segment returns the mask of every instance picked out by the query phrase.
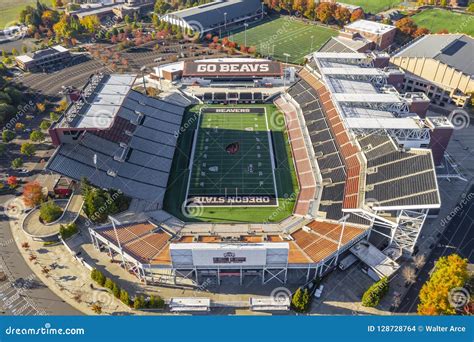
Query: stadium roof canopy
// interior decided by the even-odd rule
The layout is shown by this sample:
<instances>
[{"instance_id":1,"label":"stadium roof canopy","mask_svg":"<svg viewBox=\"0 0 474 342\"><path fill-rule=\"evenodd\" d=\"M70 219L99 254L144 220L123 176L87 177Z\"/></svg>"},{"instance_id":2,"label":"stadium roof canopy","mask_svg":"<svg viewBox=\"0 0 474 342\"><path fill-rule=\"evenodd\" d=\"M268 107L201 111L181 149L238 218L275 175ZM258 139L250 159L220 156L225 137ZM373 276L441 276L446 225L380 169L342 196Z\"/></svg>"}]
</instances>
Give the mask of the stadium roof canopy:
<instances>
[{"instance_id":1,"label":"stadium roof canopy","mask_svg":"<svg viewBox=\"0 0 474 342\"><path fill-rule=\"evenodd\" d=\"M469 75L474 75L474 63L472 63L472 57L474 54L474 38L461 34L429 34L421 37L393 56L396 57L421 57L434 59L446 64ZM466 56L471 56L470 58Z\"/></svg>"},{"instance_id":2,"label":"stadium roof canopy","mask_svg":"<svg viewBox=\"0 0 474 342\"><path fill-rule=\"evenodd\" d=\"M183 113L185 107L146 96L131 89L135 75L113 75L104 77L95 83L95 88L89 89L90 97L85 96L88 85L84 86L82 99L75 103L83 102L82 106L74 113L74 102L59 122L51 127L52 135L68 134L72 139L64 139L48 162L47 169L76 180L86 177L97 187L118 189L129 196L155 203L162 204L174 153ZM107 115L98 115L103 110Z\"/></svg>"},{"instance_id":3,"label":"stadium roof canopy","mask_svg":"<svg viewBox=\"0 0 474 342\"><path fill-rule=\"evenodd\" d=\"M261 0L217 0L210 3L181 10L166 14L162 18L163 20L168 21L173 18L182 20L195 30L204 32L217 27L221 26L225 23L230 24L235 21L238 21L245 17L253 16L261 12Z\"/></svg>"}]
</instances>

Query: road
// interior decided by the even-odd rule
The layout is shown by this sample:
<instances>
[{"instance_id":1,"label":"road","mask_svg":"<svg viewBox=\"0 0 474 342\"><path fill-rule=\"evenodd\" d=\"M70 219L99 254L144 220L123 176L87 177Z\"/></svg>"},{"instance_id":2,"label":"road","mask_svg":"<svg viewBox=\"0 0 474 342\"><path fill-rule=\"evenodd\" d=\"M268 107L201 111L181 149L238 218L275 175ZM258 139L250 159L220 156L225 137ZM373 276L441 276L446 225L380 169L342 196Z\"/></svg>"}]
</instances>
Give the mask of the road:
<instances>
[{"instance_id":1,"label":"road","mask_svg":"<svg viewBox=\"0 0 474 342\"><path fill-rule=\"evenodd\" d=\"M83 314L66 303L49 289L35 276L19 251L12 235L8 219L2 212L0 219L0 268L7 274L8 280L0 281L0 313L3 315L33 315L37 314L56 315L79 315ZM0 203L4 203L13 197L13 195L0 196Z\"/></svg>"},{"instance_id":2,"label":"road","mask_svg":"<svg viewBox=\"0 0 474 342\"><path fill-rule=\"evenodd\" d=\"M429 273L434 266L434 263L439 257L456 253L463 257L468 259L470 263L474 263L474 197L472 194L474 190L474 186L467 192L472 196L466 205L457 205L460 209L449 223L440 239L438 245L434 248L425 265L420 272L416 283L412 285L398 309L398 313L415 313L417 309L419 292L422 286L429 277Z\"/></svg>"}]
</instances>

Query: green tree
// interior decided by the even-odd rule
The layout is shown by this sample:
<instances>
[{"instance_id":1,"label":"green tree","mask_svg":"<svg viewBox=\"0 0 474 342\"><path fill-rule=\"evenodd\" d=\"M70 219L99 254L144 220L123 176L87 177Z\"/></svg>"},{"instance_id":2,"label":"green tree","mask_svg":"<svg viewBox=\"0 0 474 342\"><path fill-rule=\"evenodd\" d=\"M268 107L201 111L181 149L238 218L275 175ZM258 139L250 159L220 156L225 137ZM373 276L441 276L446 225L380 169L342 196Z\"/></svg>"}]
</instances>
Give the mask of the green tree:
<instances>
[{"instance_id":1,"label":"green tree","mask_svg":"<svg viewBox=\"0 0 474 342\"><path fill-rule=\"evenodd\" d=\"M135 310L136 309L141 309L145 308L146 304L145 300L143 296L137 296L135 299L133 305Z\"/></svg>"},{"instance_id":2,"label":"green tree","mask_svg":"<svg viewBox=\"0 0 474 342\"><path fill-rule=\"evenodd\" d=\"M7 151L6 145L2 143L0 143L0 156L2 156L6 154L6 149Z\"/></svg>"},{"instance_id":3,"label":"green tree","mask_svg":"<svg viewBox=\"0 0 474 342\"><path fill-rule=\"evenodd\" d=\"M104 286L106 288L110 290L113 290L114 284L114 283L110 278L106 278L106 280Z\"/></svg>"},{"instance_id":4,"label":"green tree","mask_svg":"<svg viewBox=\"0 0 474 342\"><path fill-rule=\"evenodd\" d=\"M3 142L8 142L12 141L15 137L15 133L12 131L7 129L2 131L2 138Z\"/></svg>"},{"instance_id":5,"label":"green tree","mask_svg":"<svg viewBox=\"0 0 474 342\"><path fill-rule=\"evenodd\" d=\"M33 144L29 143L24 143L21 145L20 152L22 154L28 156L28 157L33 155L35 152L35 147Z\"/></svg>"},{"instance_id":6,"label":"green tree","mask_svg":"<svg viewBox=\"0 0 474 342\"><path fill-rule=\"evenodd\" d=\"M130 305L130 301L128 292L126 290L122 289L121 288L120 295L120 299L124 304L128 306Z\"/></svg>"},{"instance_id":7,"label":"green tree","mask_svg":"<svg viewBox=\"0 0 474 342\"><path fill-rule=\"evenodd\" d=\"M14 159L11 164L12 168L18 169L19 168L23 166L23 159L19 157L19 158Z\"/></svg>"},{"instance_id":8,"label":"green tree","mask_svg":"<svg viewBox=\"0 0 474 342\"><path fill-rule=\"evenodd\" d=\"M308 289L306 289L298 288L293 296L291 301L293 309L298 312L305 312L309 309L310 301L310 297Z\"/></svg>"},{"instance_id":9,"label":"green tree","mask_svg":"<svg viewBox=\"0 0 474 342\"><path fill-rule=\"evenodd\" d=\"M115 298L120 298L121 289L119 287L115 282L113 285L112 292Z\"/></svg>"},{"instance_id":10,"label":"green tree","mask_svg":"<svg viewBox=\"0 0 474 342\"><path fill-rule=\"evenodd\" d=\"M49 129L49 128L51 125L52 124L48 121L47 120L43 120L40 124L40 129L45 130Z\"/></svg>"},{"instance_id":11,"label":"green tree","mask_svg":"<svg viewBox=\"0 0 474 342\"><path fill-rule=\"evenodd\" d=\"M368 307L376 307L380 302L384 295L388 292L389 288L389 283L387 277L384 277L369 287L363 295L362 300L362 305Z\"/></svg>"},{"instance_id":12,"label":"green tree","mask_svg":"<svg viewBox=\"0 0 474 342\"><path fill-rule=\"evenodd\" d=\"M33 130L30 135L30 140L34 142L40 142L44 140L45 139L45 135L39 130Z\"/></svg>"},{"instance_id":13,"label":"green tree","mask_svg":"<svg viewBox=\"0 0 474 342\"><path fill-rule=\"evenodd\" d=\"M50 200L41 204L40 211L40 217L44 222L48 223L52 222L56 220L60 217L63 212L63 209L57 205L54 201Z\"/></svg>"}]
</instances>

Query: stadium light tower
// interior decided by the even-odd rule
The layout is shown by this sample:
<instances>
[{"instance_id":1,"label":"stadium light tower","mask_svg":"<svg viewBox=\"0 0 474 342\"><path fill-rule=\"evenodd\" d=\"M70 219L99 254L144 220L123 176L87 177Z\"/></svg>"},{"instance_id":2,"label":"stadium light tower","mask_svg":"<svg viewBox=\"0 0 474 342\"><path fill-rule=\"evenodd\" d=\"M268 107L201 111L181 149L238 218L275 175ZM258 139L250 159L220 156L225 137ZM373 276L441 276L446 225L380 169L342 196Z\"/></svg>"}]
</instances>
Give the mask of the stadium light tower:
<instances>
[{"instance_id":1,"label":"stadium light tower","mask_svg":"<svg viewBox=\"0 0 474 342\"><path fill-rule=\"evenodd\" d=\"M287 53L283 53L284 57L285 55L286 61L286 67L288 67L288 58L292 56L291 55ZM284 70L284 88L286 85L286 73ZM287 68L283 69L286 70L286 69Z\"/></svg>"},{"instance_id":2,"label":"stadium light tower","mask_svg":"<svg viewBox=\"0 0 474 342\"><path fill-rule=\"evenodd\" d=\"M146 66L142 66L140 69L140 70L142 73L142 79L145 92L145 95L147 95L147 91L145 77L145 72L147 69L147 67Z\"/></svg>"},{"instance_id":3,"label":"stadium light tower","mask_svg":"<svg viewBox=\"0 0 474 342\"><path fill-rule=\"evenodd\" d=\"M247 48L247 35L246 30L247 32L248 23L244 23L244 29L245 27L244 32L244 40L245 42L244 44Z\"/></svg>"}]
</instances>

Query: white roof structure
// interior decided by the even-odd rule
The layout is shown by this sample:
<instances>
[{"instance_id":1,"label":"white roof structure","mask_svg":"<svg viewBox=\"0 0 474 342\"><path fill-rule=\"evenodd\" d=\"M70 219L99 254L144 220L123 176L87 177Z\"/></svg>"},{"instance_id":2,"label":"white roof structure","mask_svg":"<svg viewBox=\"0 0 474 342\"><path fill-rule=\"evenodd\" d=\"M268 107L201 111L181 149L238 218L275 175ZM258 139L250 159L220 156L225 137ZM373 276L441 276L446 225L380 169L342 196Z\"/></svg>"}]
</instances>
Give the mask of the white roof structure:
<instances>
[{"instance_id":1,"label":"white roof structure","mask_svg":"<svg viewBox=\"0 0 474 342\"><path fill-rule=\"evenodd\" d=\"M395 29L395 27L391 25L382 24L380 23L368 20L361 19L354 22L350 24L345 26L346 29L352 29L360 31L362 31L374 34L383 34L390 31Z\"/></svg>"},{"instance_id":2,"label":"white roof structure","mask_svg":"<svg viewBox=\"0 0 474 342\"><path fill-rule=\"evenodd\" d=\"M273 297L268 297L264 298L250 298L250 307L252 311L288 311L290 308L290 298L288 297L277 298Z\"/></svg>"},{"instance_id":3,"label":"white roof structure","mask_svg":"<svg viewBox=\"0 0 474 342\"><path fill-rule=\"evenodd\" d=\"M376 76L380 75L384 75L384 73L379 69L364 69L357 67L324 67L320 69L324 74L329 75L372 75Z\"/></svg>"},{"instance_id":4,"label":"white roof structure","mask_svg":"<svg viewBox=\"0 0 474 342\"><path fill-rule=\"evenodd\" d=\"M389 278L393 274L400 268L399 264L390 258L381 251L367 241L363 241L350 248L351 252L364 263L371 268L375 273L381 277L385 277Z\"/></svg>"},{"instance_id":5,"label":"white roof structure","mask_svg":"<svg viewBox=\"0 0 474 342\"><path fill-rule=\"evenodd\" d=\"M398 95L390 94L376 93L366 94L344 93L333 94L333 100L338 102L351 103L349 102L360 103L362 102L367 103L395 103L402 102Z\"/></svg>"},{"instance_id":6,"label":"white roof structure","mask_svg":"<svg viewBox=\"0 0 474 342\"><path fill-rule=\"evenodd\" d=\"M125 98L130 90L136 78L136 75L128 74L118 75L120 74L114 74L107 79L102 87L98 87L96 92L92 93L90 96L91 100L86 103L79 114L76 117L76 123L74 126L78 128L93 128L104 129L110 127Z\"/></svg>"},{"instance_id":7,"label":"white roof structure","mask_svg":"<svg viewBox=\"0 0 474 342\"><path fill-rule=\"evenodd\" d=\"M359 118L346 118L347 126L351 129L420 129L420 127L414 119L410 118L374 118L372 117L370 121L366 118L363 117Z\"/></svg>"},{"instance_id":8,"label":"white roof structure","mask_svg":"<svg viewBox=\"0 0 474 342\"><path fill-rule=\"evenodd\" d=\"M186 297L188 298L172 298L169 303L170 311L174 312L195 311L209 311L210 307L210 298Z\"/></svg>"}]
</instances>

